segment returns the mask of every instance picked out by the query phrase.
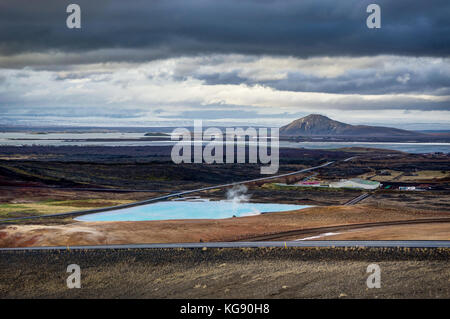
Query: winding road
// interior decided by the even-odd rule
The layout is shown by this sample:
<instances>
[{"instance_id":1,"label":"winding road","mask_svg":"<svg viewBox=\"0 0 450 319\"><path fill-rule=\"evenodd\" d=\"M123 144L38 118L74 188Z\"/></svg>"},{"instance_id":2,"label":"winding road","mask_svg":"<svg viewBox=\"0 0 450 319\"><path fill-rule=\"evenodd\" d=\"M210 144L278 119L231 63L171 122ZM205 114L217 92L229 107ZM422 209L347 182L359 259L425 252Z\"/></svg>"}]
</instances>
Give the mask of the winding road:
<instances>
[{"instance_id":1,"label":"winding road","mask_svg":"<svg viewBox=\"0 0 450 319\"><path fill-rule=\"evenodd\" d=\"M352 199L343 205L346 206L354 205L356 204L371 196L373 194L368 193L364 193Z\"/></svg>"},{"instance_id":2,"label":"winding road","mask_svg":"<svg viewBox=\"0 0 450 319\"><path fill-rule=\"evenodd\" d=\"M330 248L341 247L371 247L375 248L379 247L402 248L450 248L450 241L427 241L407 240L405 241L272 241L250 242L217 242L195 243L166 243L144 244L105 245L85 246L53 246L31 247L0 248L0 251L25 251L48 250L68 251L73 250L92 250L115 249L166 249L183 248L187 249L228 248L252 248L275 247L287 248L294 247L326 247Z\"/></svg>"}]
</instances>

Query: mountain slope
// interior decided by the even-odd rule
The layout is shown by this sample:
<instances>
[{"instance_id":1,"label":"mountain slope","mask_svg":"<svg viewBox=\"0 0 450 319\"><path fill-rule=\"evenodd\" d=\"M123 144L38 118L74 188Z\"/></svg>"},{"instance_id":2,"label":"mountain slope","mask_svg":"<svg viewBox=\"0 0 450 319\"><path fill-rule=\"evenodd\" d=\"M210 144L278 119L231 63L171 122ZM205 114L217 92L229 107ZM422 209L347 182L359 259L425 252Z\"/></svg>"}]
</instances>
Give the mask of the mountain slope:
<instances>
[{"instance_id":1,"label":"mountain slope","mask_svg":"<svg viewBox=\"0 0 450 319\"><path fill-rule=\"evenodd\" d=\"M418 137L425 135L417 132L410 131L387 127L359 125L352 125L336 121L322 115L316 114L312 114L294 121L287 125L280 128L280 135L289 136L344 136L387 137Z\"/></svg>"}]
</instances>

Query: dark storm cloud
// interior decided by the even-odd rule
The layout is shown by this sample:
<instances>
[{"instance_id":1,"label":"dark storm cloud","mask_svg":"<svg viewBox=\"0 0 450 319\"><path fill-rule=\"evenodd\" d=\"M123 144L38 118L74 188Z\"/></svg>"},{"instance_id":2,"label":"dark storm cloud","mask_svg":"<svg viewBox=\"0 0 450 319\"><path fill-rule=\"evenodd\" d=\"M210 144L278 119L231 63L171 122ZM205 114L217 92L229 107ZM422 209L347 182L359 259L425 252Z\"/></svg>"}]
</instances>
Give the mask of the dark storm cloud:
<instances>
[{"instance_id":1,"label":"dark storm cloud","mask_svg":"<svg viewBox=\"0 0 450 319\"><path fill-rule=\"evenodd\" d=\"M376 0L382 10L382 29L368 29L365 22L367 17L366 6L374 0L323 1L313 0L296 1L226 0L182 0L148 1L141 0L121 1L99 0L95 1L77 0L82 9L82 30L68 30L65 25L65 7L73 1L49 0L32 1L26 0L0 1L0 55L54 51L75 54L96 50L107 50L98 54L72 56L60 62L83 63L97 61L141 61L172 56L218 53L285 55L301 57L315 56L368 55L387 54L421 56L448 56L450 52L450 2L446 0L427 1L419 0Z\"/></svg>"},{"instance_id":2,"label":"dark storm cloud","mask_svg":"<svg viewBox=\"0 0 450 319\"><path fill-rule=\"evenodd\" d=\"M330 78L323 77L297 72L289 72L285 79L267 80L256 80L244 77L237 71L215 73L211 74L193 74L192 77L202 80L208 85L230 84L263 85L282 91L309 92L337 93L342 94L378 94L401 93L424 93L436 95L450 95L450 73L442 70L438 70L433 69L417 71L406 69L388 73L381 73L376 69L350 70L342 75Z\"/></svg>"}]
</instances>

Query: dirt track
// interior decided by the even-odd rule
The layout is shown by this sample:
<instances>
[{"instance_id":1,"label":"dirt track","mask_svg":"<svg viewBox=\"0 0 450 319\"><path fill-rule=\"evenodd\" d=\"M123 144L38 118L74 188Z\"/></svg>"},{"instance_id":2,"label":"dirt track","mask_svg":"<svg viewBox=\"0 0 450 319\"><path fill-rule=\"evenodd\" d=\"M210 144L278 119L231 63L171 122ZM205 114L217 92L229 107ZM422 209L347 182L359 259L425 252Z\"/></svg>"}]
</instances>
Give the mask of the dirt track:
<instances>
[{"instance_id":1,"label":"dirt track","mask_svg":"<svg viewBox=\"0 0 450 319\"><path fill-rule=\"evenodd\" d=\"M450 235L450 223L441 223L421 224L417 224L390 226L383 226L371 228L364 228L329 234L313 239L316 240L362 240L366 239L375 240L402 240L402 238L408 237L408 240L420 240L423 238L429 238L429 240L448 240Z\"/></svg>"},{"instance_id":2,"label":"dirt track","mask_svg":"<svg viewBox=\"0 0 450 319\"><path fill-rule=\"evenodd\" d=\"M418 225L437 224L441 224L450 223L450 218L435 218L431 219L404 220L370 223L343 225L323 227L295 230L253 237L242 239L242 241L259 241L282 240L287 240L293 238L301 238L306 235L310 236L330 232L338 232L352 230L358 230L390 226ZM373 239L365 237L366 240ZM444 241L449 237L445 236Z\"/></svg>"}]
</instances>

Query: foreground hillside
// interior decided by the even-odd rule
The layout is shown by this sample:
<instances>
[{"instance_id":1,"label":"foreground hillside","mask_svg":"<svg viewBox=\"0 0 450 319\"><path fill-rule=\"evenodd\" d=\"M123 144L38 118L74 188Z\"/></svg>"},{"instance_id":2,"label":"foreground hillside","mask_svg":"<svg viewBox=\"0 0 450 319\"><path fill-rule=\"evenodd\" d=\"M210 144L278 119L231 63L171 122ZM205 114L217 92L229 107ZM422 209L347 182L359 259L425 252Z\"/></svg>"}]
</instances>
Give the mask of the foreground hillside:
<instances>
[{"instance_id":1,"label":"foreground hillside","mask_svg":"<svg viewBox=\"0 0 450 319\"><path fill-rule=\"evenodd\" d=\"M0 252L0 298L200 298L450 298L450 290L448 284L450 278L449 249L368 249L328 248L313 249L297 248L264 248L248 249L155 249L37 251L31 253L21 252ZM74 262L81 267L81 289L68 289L66 285L66 267ZM377 263L381 269L381 289L368 289L366 284L368 264Z\"/></svg>"}]
</instances>

